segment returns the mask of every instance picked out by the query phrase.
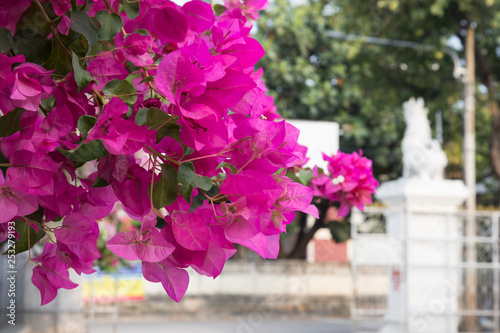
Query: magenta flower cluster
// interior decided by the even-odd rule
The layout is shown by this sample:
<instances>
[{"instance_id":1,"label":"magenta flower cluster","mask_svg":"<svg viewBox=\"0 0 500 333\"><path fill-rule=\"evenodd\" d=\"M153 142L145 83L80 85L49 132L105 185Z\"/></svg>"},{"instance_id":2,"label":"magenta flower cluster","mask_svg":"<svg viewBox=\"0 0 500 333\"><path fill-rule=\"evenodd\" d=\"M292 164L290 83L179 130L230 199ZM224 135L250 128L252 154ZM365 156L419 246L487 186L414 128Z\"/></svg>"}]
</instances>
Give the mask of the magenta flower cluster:
<instances>
[{"instance_id":1,"label":"magenta flower cluster","mask_svg":"<svg viewBox=\"0 0 500 333\"><path fill-rule=\"evenodd\" d=\"M372 161L365 157L362 157L362 152L349 154L339 151L331 157L323 153L323 159L329 163L327 167L329 175L318 171L316 167L313 170L313 175L310 185L314 192L314 196L327 199L332 203L335 202L341 203L338 212L338 216L342 217L347 215L352 207L356 207L363 211L365 204L372 204L372 195L379 184L373 176L372 165Z\"/></svg>"},{"instance_id":2,"label":"magenta flower cluster","mask_svg":"<svg viewBox=\"0 0 500 333\"><path fill-rule=\"evenodd\" d=\"M267 4L266 0L227 1L215 11L209 3L194 0L180 6L168 0L118 1L23 0L7 2L0 10L0 26L8 29L16 41L22 32L16 31L16 23L26 21L30 6L53 16L46 22L47 38L53 48L52 56L39 63L29 62L18 45L0 56L0 158L0 242L6 239L7 222L15 221L19 239L17 251L23 239L29 249L38 241L45 242L41 255L31 259L35 266L31 282L40 290L42 305L52 301L60 288L72 289L77 285L70 280L68 269L87 274L94 273L93 261L101 256L95 246L99 231L97 221L108 215L118 200L130 217L142 223L139 231L121 232L107 242L107 247L122 259L142 261L143 274L148 281L161 283L170 297L178 302L186 292L189 277L185 269L190 266L197 272L214 278L220 274L226 261L236 252L234 244L246 246L264 258L277 258L280 234L293 219L296 210L319 216L316 207L312 205L313 189L291 180L285 174L304 154L297 142L299 131L279 116L255 65L264 54L263 48L250 34L251 22ZM165 221L163 228L156 227L159 221Z\"/></svg>"}]
</instances>

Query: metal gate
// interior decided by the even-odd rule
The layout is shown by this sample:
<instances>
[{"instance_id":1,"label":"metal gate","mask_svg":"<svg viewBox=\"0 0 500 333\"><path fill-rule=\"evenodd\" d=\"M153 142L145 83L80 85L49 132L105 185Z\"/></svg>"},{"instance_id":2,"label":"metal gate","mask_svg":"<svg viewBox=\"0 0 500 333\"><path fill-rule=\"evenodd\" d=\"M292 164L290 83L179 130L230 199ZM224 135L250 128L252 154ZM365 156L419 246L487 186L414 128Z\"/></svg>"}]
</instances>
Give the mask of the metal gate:
<instances>
[{"instance_id":1,"label":"metal gate","mask_svg":"<svg viewBox=\"0 0 500 333\"><path fill-rule=\"evenodd\" d=\"M402 227L398 233L388 233L386 214L400 214L401 219L407 218L404 211L388 211L382 208L368 207L365 212L353 211L351 233L353 245L351 260L351 270L353 285L353 292L351 304L352 332L397 332L401 333L500 332L500 289L499 234L500 212L477 211L472 214L465 212L451 214L443 212L441 218L444 223L446 237L435 237L431 234L424 237L408 237L408 230ZM436 289L432 298L425 298L426 289L418 290L414 286L426 285L421 281L427 279ZM446 265L436 265L432 263L432 256L446 256ZM429 259L419 261L414 258L415 252L408 249L416 249L429 253L421 257ZM417 307L411 304L414 297L422 297L426 301ZM474 235L466 235L467 225L474 225ZM393 330L386 330L389 322ZM403 291L398 293L399 287Z\"/></svg>"}]
</instances>

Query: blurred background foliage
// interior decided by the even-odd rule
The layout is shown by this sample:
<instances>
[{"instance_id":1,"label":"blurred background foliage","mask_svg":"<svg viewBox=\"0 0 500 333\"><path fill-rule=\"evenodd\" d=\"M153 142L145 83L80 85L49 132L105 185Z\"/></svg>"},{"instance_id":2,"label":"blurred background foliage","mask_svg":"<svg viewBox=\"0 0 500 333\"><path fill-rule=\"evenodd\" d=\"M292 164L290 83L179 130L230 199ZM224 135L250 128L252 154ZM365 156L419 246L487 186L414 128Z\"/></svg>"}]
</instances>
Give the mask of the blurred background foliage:
<instances>
[{"instance_id":1,"label":"blurred background foliage","mask_svg":"<svg viewBox=\"0 0 500 333\"><path fill-rule=\"evenodd\" d=\"M478 188L481 192L478 203L482 205L499 205L500 150L494 143L500 144L500 118L497 101L500 97L497 85L500 68L500 1L486 0L274 0L258 22L255 36L263 45L267 52L260 64L264 69L264 79L271 95L275 97L278 109L285 118L292 118L337 121L341 126L340 148L347 153L362 148L365 155L374 161L374 172L380 182L400 177L402 172L400 147L405 127L401 104L411 97L424 97L432 129L436 129L436 112L441 111L443 126L443 146L449 161L445 177L458 179L462 177L463 84L453 77L454 62L444 49L456 51L464 65L464 40L468 26L475 28L476 38L476 156ZM406 48L374 44L331 37L333 31L335 35L348 34L422 43L422 48Z\"/></svg>"}]
</instances>

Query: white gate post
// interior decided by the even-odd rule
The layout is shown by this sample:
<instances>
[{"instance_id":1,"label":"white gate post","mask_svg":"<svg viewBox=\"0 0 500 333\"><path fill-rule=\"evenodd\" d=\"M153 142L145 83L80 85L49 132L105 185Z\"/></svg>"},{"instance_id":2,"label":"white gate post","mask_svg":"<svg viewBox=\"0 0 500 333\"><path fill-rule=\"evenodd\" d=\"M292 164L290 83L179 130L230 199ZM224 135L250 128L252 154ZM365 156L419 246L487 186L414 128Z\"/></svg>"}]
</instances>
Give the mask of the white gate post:
<instances>
[{"instance_id":1,"label":"white gate post","mask_svg":"<svg viewBox=\"0 0 500 333\"><path fill-rule=\"evenodd\" d=\"M391 279L389 289L387 322L381 332L402 333L401 328L405 328L407 333L426 332L452 333L458 331L458 317L450 315L458 310L458 297L460 293L460 272L456 265L461 262L461 243L457 241L461 238L461 221L455 214L467 195L467 189L461 180L424 180L416 178L403 179L385 183L377 191L377 198L388 206L386 217L388 236L401 239L403 243L403 272L390 272ZM403 317L399 316L403 312Z\"/></svg>"}]
</instances>

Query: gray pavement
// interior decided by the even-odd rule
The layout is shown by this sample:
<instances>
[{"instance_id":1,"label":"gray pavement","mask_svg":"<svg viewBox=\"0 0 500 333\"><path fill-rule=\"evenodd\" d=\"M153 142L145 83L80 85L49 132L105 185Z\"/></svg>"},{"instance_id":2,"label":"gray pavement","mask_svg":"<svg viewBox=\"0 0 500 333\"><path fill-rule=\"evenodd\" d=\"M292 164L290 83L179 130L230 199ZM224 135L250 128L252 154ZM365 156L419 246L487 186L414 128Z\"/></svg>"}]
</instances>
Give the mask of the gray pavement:
<instances>
[{"instance_id":1,"label":"gray pavement","mask_svg":"<svg viewBox=\"0 0 500 333\"><path fill-rule=\"evenodd\" d=\"M141 321L125 322L122 320L117 326L117 330L113 331L112 325L108 323L96 323L90 333L154 333L158 332L165 333L351 333L351 321L343 319L330 319L330 318L310 320L282 320L263 321L262 318L248 316L229 321L198 321L182 322L152 321ZM363 332L376 332L372 325L372 329L363 330Z\"/></svg>"}]
</instances>

